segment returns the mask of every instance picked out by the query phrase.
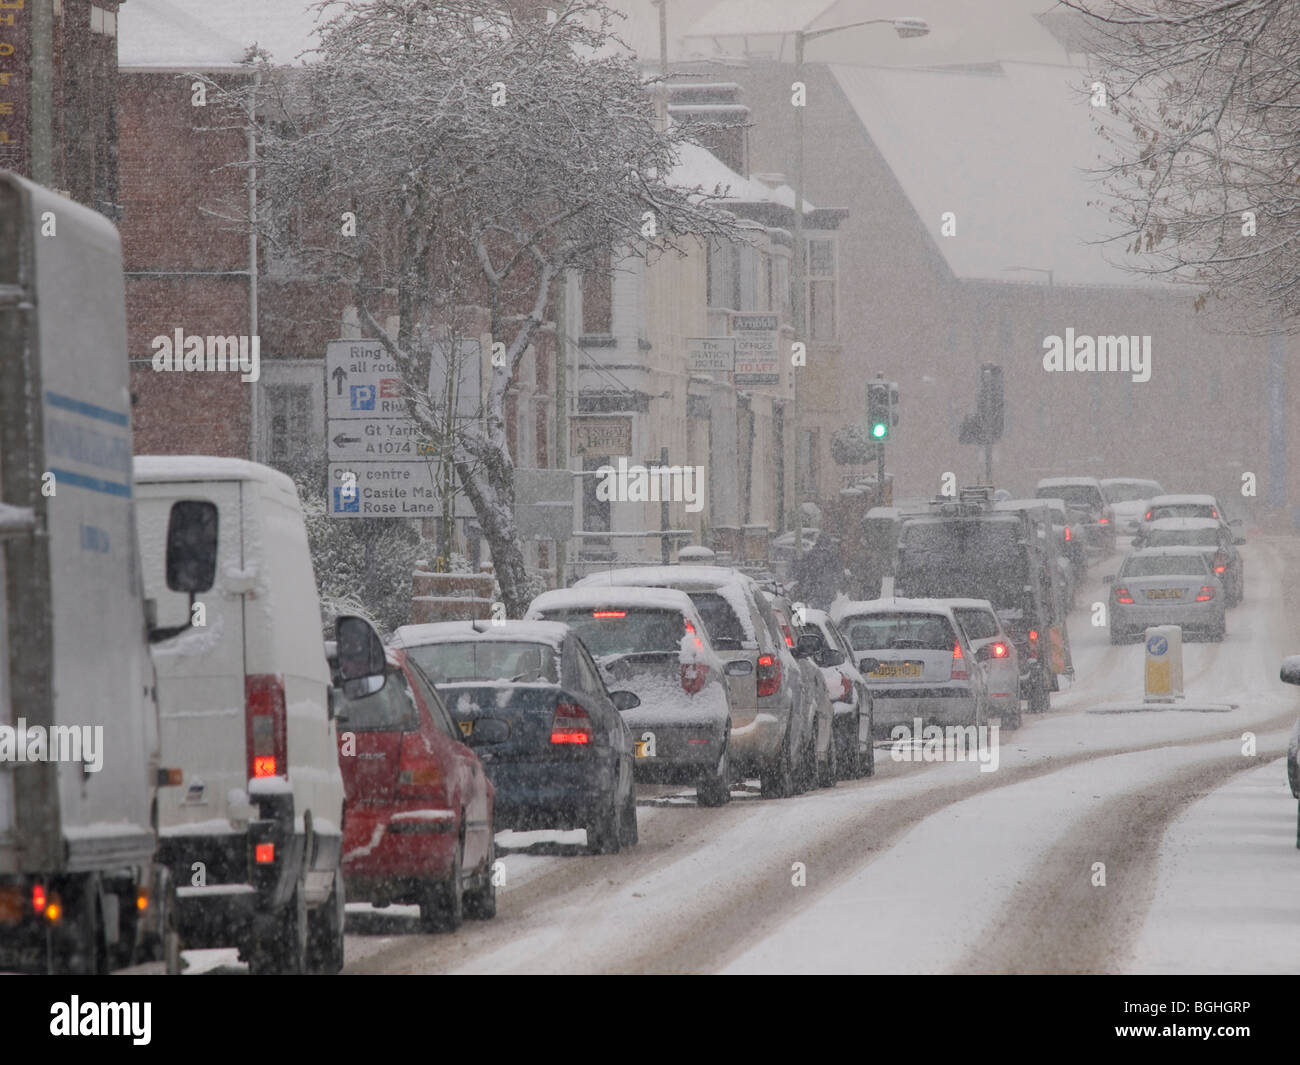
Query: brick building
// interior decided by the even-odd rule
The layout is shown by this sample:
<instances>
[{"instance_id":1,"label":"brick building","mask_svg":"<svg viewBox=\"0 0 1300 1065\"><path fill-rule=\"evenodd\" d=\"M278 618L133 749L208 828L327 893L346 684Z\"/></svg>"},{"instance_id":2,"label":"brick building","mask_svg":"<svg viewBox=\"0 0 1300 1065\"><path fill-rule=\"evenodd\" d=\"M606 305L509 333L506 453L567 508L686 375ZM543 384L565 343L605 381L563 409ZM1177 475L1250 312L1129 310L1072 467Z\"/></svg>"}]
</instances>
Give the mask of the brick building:
<instances>
[{"instance_id":1,"label":"brick building","mask_svg":"<svg viewBox=\"0 0 1300 1065\"><path fill-rule=\"evenodd\" d=\"M0 0L0 168L15 171L114 218L118 217L117 26L119 0Z\"/></svg>"}]
</instances>

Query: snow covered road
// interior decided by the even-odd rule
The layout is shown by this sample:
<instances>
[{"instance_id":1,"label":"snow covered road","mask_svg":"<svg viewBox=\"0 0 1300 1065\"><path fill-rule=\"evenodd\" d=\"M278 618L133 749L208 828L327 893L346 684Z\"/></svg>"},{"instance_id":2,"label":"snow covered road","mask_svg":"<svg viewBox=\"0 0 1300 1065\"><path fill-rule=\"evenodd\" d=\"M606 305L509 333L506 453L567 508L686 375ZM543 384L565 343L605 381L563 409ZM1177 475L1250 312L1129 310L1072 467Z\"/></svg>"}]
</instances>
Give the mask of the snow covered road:
<instances>
[{"instance_id":1,"label":"snow covered road","mask_svg":"<svg viewBox=\"0 0 1300 1065\"><path fill-rule=\"evenodd\" d=\"M1280 757L1297 710L1295 693L1277 680L1278 661L1300 642L1285 603L1295 601L1300 542L1256 537L1249 546L1247 601L1231 613L1226 642L1185 646L1188 697L1238 703L1230 713L1151 712L1096 716L1085 711L1099 703L1141 695L1142 647L1110 647L1105 629L1089 625L1089 606L1105 596L1101 575L1115 571L1114 559L1095 565L1070 622L1078 681L1054 698L1051 712L1002 737L998 770L984 773L973 762L897 762L879 750L877 777L773 803L740 792L729 806L713 810L649 797L669 790L642 791L641 844L628 854L587 857L579 832L508 854L498 917L450 936L420 936L410 917L349 913L349 972L941 972L1296 971L1295 899L1300 898L1300 858L1294 847L1295 810Z\"/></svg>"}]
</instances>

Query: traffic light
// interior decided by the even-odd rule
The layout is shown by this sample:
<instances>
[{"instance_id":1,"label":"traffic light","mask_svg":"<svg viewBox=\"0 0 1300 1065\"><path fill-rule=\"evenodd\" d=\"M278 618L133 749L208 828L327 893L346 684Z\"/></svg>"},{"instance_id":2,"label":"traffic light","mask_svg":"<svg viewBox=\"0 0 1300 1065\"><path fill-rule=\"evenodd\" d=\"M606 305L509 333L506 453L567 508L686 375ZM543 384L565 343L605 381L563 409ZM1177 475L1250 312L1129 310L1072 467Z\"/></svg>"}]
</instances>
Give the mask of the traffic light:
<instances>
[{"instance_id":1,"label":"traffic light","mask_svg":"<svg viewBox=\"0 0 1300 1065\"><path fill-rule=\"evenodd\" d=\"M868 382L867 395L868 432L871 440L882 443L888 440L893 422L891 407L891 386L889 382L879 381Z\"/></svg>"},{"instance_id":2,"label":"traffic light","mask_svg":"<svg viewBox=\"0 0 1300 1065\"><path fill-rule=\"evenodd\" d=\"M1004 426L1003 370L999 364L985 363L980 367L977 409L977 419L982 442L996 442L1002 437Z\"/></svg>"}]
</instances>

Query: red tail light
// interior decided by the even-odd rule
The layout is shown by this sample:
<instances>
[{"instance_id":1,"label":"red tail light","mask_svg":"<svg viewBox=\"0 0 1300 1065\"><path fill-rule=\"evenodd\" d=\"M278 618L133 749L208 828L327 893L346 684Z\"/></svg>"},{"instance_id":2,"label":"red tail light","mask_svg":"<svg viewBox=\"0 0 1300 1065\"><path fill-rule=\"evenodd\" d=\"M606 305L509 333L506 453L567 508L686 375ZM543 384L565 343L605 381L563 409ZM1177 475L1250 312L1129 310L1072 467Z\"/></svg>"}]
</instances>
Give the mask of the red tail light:
<instances>
[{"instance_id":1,"label":"red tail light","mask_svg":"<svg viewBox=\"0 0 1300 1065\"><path fill-rule=\"evenodd\" d=\"M1211 517L1217 520L1219 517L1219 513L1216 509L1212 508Z\"/></svg>"},{"instance_id":2,"label":"red tail light","mask_svg":"<svg viewBox=\"0 0 1300 1065\"><path fill-rule=\"evenodd\" d=\"M408 732L402 736L397 784L397 797L404 799L418 799L429 800L441 807L446 805L447 779L442 767L436 759L432 757L419 732Z\"/></svg>"},{"instance_id":3,"label":"red tail light","mask_svg":"<svg viewBox=\"0 0 1300 1065\"><path fill-rule=\"evenodd\" d=\"M1109 518L1102 516L1104 517L1099 517L1098 522L1100 524L1105 524L1109 523Z\"/></svg>"},{"instance_id":4,"label":"red tail light","mask_svg":"<svg viewBox=\"0 0 1300 1065\"><path fill-rule=\"evenodd\" d=\"M1144 521L1150 521L1152 517L1152 512L1149 508L1144 515Z\"/></svg>"},{"instance_id":5,"label":"red tail light","mask_svg":"<svg viewBox=\"0 0 1300 1065\"><path fill-rule=\"evenodd\" d=\"M1008 654L1008 650L1007 645L1001 642L995 642L992 646L991 654L995 658L1005 658Z\"/></svg>"},{"instance_id":6,"label":"red tail light","mask_svg":"<svg viewBox=\"0 0 1300 1065\"><path fill-rule=\"evenodd\" d=\"M561 702L556 706L550 743L577 744L589 744L591 737L591 720L586 711L577 704Z\"/></svg>"},{"instance_id":7,"label":"red tail light","mask_svg":"<svg viewBox=\"0 0 1300 1065\"><path fill-rule=\"evenodd\" d=\"M1196 602L1202 602L1209 601L1215 598L1215 591L1212 586L1202 586L1200 592L1196 597Z\"/></svg>"},{"instance_id":8,"label":"red tail light","mask_svg":"<svg viewBox=\"0 0 1300 1065\"><path fill-rule=\"evenodd\" d=\"M688 694L695 694L702 690L708 682L709 669L706 663L682 663L681 668L681 684L684 691Z\"/></svg>"},{"instance_id":9,"label":"red tail light","mask_svg":"<svg viewBox=\"0 0 1300 1065\"><path fill-rule=\"evenodd\" d=\"M1220 554L1216 554L1214 562L1214 572L1217 574L1221 574L1225 572L1226 568L1226 558L1221 552Z\"/></svg>"},{"instance_id":10,"label":"red tail light","mask_svg":"<svg viewBox=\"0 0 1300 1065\"><path fill-rule=\"evenodd\" d=\"M626 611L610 610L605 610L601 611L592 611L592 618L622 618L626 617Z\"/></svg>"},{"instance_id":11,"label":"red tail light","mask_svg":"<svg viewBox=\"0 0 1300 1065\"><path fill-rule=\"evenodd\" d=\"M1133 604L1134 600L1130 592L1126 588L1118 587L1115 590L1116 601L1121 604Z\"/></svg>"},{"instance_id":12,"label":"red tail light","mask_svg":"<svg viewBox=\"0 0 1300 1065\"><path fill-rule=\"evenodd\" d=\"M968 673L965 667L963 654L959 643L955 643L953 651L950 680L968 680Z\"/></svg>"},{"instance_id":13,"label":"red tail light","mask_svg":"<svg viewBox=\"0 0 1300 1065\"><path fill-rule=\"evenodd\" d=\"M852 701L852 696L853 692L852 685L847 675L841 674L842 688L841 695L837 701L848 703Z\"/></svg>"},{"instance_id":14,"label":"red tail light","mask_svg":"<svg viewBox=\"0 0 1300 1065\"><path fill-rule=\"evenodd\" d=\"M277 674L261 674L246 676L246 743L248 778L253 779L273 777L287 777L288 769L285 695L283 677Z\"/></svg>"},{"instance_id":15,"label":"red tail light","mask_svg":"<svg viewBox=\"0 0 1300 1065\"><path fill-rule=\"evenodd\" d=\"M759 655L757 662L757 695L760 697L776 695L780 691L781 677L781 665L773 655Z\"/></svg>"},{"instance_id":16,"label":"red tail light","mask_svg":"<svg viewBox=\"0 0 1300 1065\"><path fill-rule=\"evenodd\" d=\"M1065 528L1065 534L1064 538L1066 542L1070 542L1072 538L1071 530L1067 525Z\"/></svg>"},{"instance_id":17,"label":"red tail light","mask_svg":"<svg viewBox=\"0 0 1300 1065\"><path fill-rule=\"evenodd\" d=\"M783 622L781 626L785 641L788 647L794 647L794 641L790 628L785 624Z\"/></svg>"}]
</instances>

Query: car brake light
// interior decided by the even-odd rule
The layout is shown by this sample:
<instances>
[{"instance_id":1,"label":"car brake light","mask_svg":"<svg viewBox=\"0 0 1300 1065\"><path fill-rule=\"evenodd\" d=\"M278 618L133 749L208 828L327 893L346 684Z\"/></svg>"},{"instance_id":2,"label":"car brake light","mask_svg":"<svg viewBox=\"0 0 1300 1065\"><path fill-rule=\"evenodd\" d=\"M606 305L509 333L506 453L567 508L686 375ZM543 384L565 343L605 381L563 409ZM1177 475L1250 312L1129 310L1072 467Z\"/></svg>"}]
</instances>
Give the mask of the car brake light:
<instances>
[{"instance_id":1,"label":"car brake light","mask_svg":"<svg viewBox=\"0 0 1300 1065\"><path fill-rule=\"evenodd\" d=\"M757 664L757 695L760 697L776 695L779 691L781 682L781 666L778 660L772 655L765 654L758 657Z\"/></svg>"},{"instance_id":2,"label":"car brake light","mask_svg":"<svg viewBox=\"0 0 1300 1065\"><path fill-rule=\"evenodd\" d=\"M626 611L608 610L592 611L592 618L622 618L626 617Z\"/></svg>"},{"instance_id":3,"label":"car brake light","mask_svg":"<svg viewBox=\"0 0 1300 1065\"><path fill-rule=\"evenodd\" d=\"M1145 512L1143 521L1150 521L1152 516L1152 512L1150 509Z\"/></svg>"},{"instance_id":4,"label":"car brake light","mask_svg":"<svg viewBox=\"0 0 1300 1065\"><path fill-rule=\"evenodd\" d=\"M1134 601L1132 595L1126 588L1119 587L1115 589L1116 601L1121 604L1132 604Z\"/></svg>"},{"instance_id":5,"label":"car brake light","mask_svg":"<svg viewBox=\"0 0 1300 1065\"><path fill-rule=\"evenodd\" d=\"M995 658L1003 658L1007 656L1008 652L1007 646L1001 642L995 642L992 646L992 656Z\"/></svg>"},{"instance_id":6,"label":"car brake light","mask_svg":"<svg viewBox=\"0 0 1300 1065\"><path fill-rule=\"evenodd\" d=\"M1214 570L1216 574L1221 574L1225 572L1226 568L1224 565L1221 564L1216 566Z\"/></svg>"},{"instance_id":7,"label":"car brake light","mask_svg":"<svg viewBox=\"0 0 1300 1065\"><path fill-rule=\"evenodd\" d=\"M682 663L681 668L681 686L687 694L696 694L704 688L708 680L709 672L707 664L701 663Z\"/></svg>"},{"instance_id":8,"label":"car brake light","mask_svg":"<svg viewBox=\"0 0 1300 1065\"><path fill-rule=\"evenodd\" d=\"M1196 602L1203 602L1212 600L1215 596L1215 592L1212 586L1202 586L1200 593L1196 597Z\"/></svg>"},{"instance_id":9,"label":"car brake light","mask_svg":"<svg viewBox=\"0 0 1300 1065\"><path fill-rule=\"evenodd\" d=\"M1066 542L1070 542L1072 538L1071 529L1067 526L1065 529L1065 535L1064 537Z\"/></svg>"},{"instance_id":10,"label":"car brake light","mask_svg":"<svg viewBox=\"0 0 1300 1065\"><path fill-rule=\"evenodd\" d=\"M781 627L787 647L794 647L794 640L791 632L789 628L786 624L782 623Z\"/></svg>"},{"instance_id":11,"label":"car brake light","mask_svg":"<svg viewBox=\"0 0 1300 1065\"><path fill-rule=\"evenodd\" d=\"M275 844L271 842L264 842L255 844L255 853L254 855L256 864L273 864L275 860Z\"/></svg>"},{"instance_id":12,"label":"car brake light","mask_svg":"<svg viewBox=\"0 0 1300 1065\"><path fill-rule=\"evenodd\" d=\"M286 709L283 676L273 674L257 674L246 677L246 742L248 778L257 779L287 775L287 750Z\"/></svg>"},{"instance_id":13,"label":"car brake light","mask_svg":"<svg viewBox=\"0 0 1300 1065\"><path fill-rule=\"evenodd\" d=\"M556 706L550 742L554 744L589 744L591 735L591 720L586 711L577 704L562 702Z\"/></svg>"},{"instance_id":14,"label":"car brake light","mask_svg":"<svg viewBox=\"0 0 1300 1065\"><path fill-rule=\"evenodd\" d=\"M1212 508L1211 517L1217 520L1219 517L1219 513L1216 509Z\"/></svg>"},{"instance_id":15,"label":"car brake light","mask_svg":"<svg viewBox=\"0 0 1300 1065\"><path fill-rule=\"evenodd\" d=\"M968 680L968 674L964 662L964 657L959 643L955 643L953 651L952 664L950 675L950 680ZM960 669L958 665L959 661L961 664Z\"/></svg>"},{"instance_id":16,"label":"car brake light","mask_svg":"<svg viewBox=\"0 0 1300 1065\"><path fill-rule=\"evenodd\" d=\"M1104 517L1099 517L1098 522L1100 524L1105 524L1109 523L1109 518L1102 516Z\"/></svg>"}]
</instances>

